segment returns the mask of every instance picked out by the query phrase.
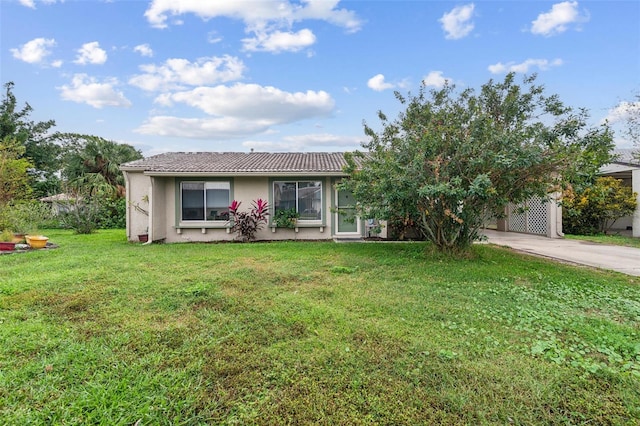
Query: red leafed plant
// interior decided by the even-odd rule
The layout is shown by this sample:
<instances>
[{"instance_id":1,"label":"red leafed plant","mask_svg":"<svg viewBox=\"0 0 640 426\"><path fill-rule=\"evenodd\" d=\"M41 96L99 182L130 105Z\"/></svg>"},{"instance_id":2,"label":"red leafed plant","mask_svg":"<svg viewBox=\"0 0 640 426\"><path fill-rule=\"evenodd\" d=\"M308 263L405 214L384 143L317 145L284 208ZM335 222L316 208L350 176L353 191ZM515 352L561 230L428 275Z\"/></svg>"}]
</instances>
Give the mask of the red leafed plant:
<instances>
[{"instance_id":1,"label":"red leafed plant","mask_svg":"<svg viewBox=\"0 0 640 426\"><path fill-rule=\"evenodd\" d=\"M240 240L245 241L250 241L255 239L255 235L263 226L267 224L269 214L267 201L262 199L258 199L252 202L252 209L248 212L240 212L239 210L241 202L234 200L229 207L230 221L232 228L237 234Z\"/></svg>"}]
</instances>

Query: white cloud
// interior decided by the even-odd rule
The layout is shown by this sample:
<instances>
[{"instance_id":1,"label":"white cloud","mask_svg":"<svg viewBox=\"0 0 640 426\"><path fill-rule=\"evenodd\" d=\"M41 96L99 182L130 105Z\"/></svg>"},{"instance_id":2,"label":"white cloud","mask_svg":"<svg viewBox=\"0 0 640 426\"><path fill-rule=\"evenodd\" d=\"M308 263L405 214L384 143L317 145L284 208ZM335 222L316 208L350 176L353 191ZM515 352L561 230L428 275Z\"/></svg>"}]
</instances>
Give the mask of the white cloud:
<instances>
[{"instance_id":1,"label":"white cloud","mask_svg":"<svg viewBox=\"0 0 640 426\"><path fill-rule=\"evenodd\" d=\"M226 55L221 57L210 57L200 58L195 62L191 62L185 59L169 59L162 65L149 64L140 66L144 74L136 75L129 80L129 84L133 85L147 91L182 89L185 85L196 86L238 80L242 78L245 67L242 61L237 58Z\"/></svg>"},{"instance_id":2,"label":"white cloud","mask_svg":"<svg viewBox=\"0 0 640 426\"><path fill-rule=\"evenodd\" d=\"M578 24L589 20L588 14L581 15L578 9L578 1L565 1L565 2L554 4L549 12L540 14L536 20L532 21L531 32L538 35L549 36L559 34L567 30L570 24Z\"/></svg>"},{"instance_id":3,"label":"white cloud","mask_svg":"<svg viewBox=\"0 0 640 426\"><path fill-rule=\"evenodd\" d=\"M444 87L446 83L452 81L452 79L443 76L443 71L432 71L422 79L425 86L430 87L440 88Z\"/></svg>"},{"instance_id":4,"label":"white cloud","mask_svg":"<svg viewBox=\"0 0 640 426\"><path fill-rule=\"evenodd\" d=\"M292 32L293 24L307 20L317 20L324 21L343 28L350 33L359 31L363 24L353 11L338 8L339 0L309 0L295 1L291 0L271 1L243 1L153 0L146 11L145 16L151 25L158 28L166 28L170 17L174 18L171 23L175 25L182 24L175 17L186 14L194 14L204 20L220 17L244 21L246 33L252 35L242 40L245 51L256 51L279 52L285 51L296 52L313 45L317 38L308 28ZM219 37L208 35L209 41L212 43L220 41Z\"/></svg>"},{"instance_id":5,"label":"white cloud","mask_svg":"<svg viewBox=\"0 0 640 426\"><path fill-rule=\"evenodd\" d=\"M312 31L308 29L303 29L297 32L289 32L275 31L270 33L256 32L256 37L243 39L243 49L247 51L264 51L276 53L284 51L288 51L295 52L315 44L316 38Z\"/></svg>"},{"instance_id":6,"label":"white cloud","mask_svg":"<svg viewBox=\"0 0 640 426\"><path fill-rule=\"evenodd\" d=\"M107 59L107 52L99 47L99 42L96 41L83 44L81 48L77 50L78 54L74 63L83 65L88 64L104 64Z\"/></svg>"},{"instance_id":7,"label":"white cloud","mask_svg":"<svg viewBox=\"0 0 640 426\"><path fill-rule=\"evenodd\" d=\"M383 74L378 74L368 80L367 85L370 88L375 91L382 91L395 88L397 86L393 84L385 82L385 78Z\"/></svg>"},{"instance_id":8,"label":"white cloud","mask_svg":"<svg viewBox=\"0 0 640 426\"><path fill-rule=\"evenodd\" d=\"M603 121L607 121L610 123L624 122L629 118L633 116L640 117L640 101L632 102L622 101L614 108L609 111L606 117Z\"/></svg>"},{"instance_id":9,"label":"white cloud","mask_svg":"<svg viewBox=\"0 0 640 426\"><path fill-rule=\"evenodd\" d=\"M70 85L64 85L58 88L61 92L62 99L80 103L85 103L99 109L105 106L122 107L130 107L131 103L122 93L114 88L119 84L116 78L107 79L102 82L98 82L95 78L87 76L86 74L74 74Z\"/></svg>"},{"instance_id":10,"label":"white cloud","mask_svg":"<svg viewBox=\"0 0 640 426\"><path fill-rule=\"evenodd\" d=\"M152 57L153 55L153 51L150 46L149 44L142 44L135 46L133 50L143 56L148 57Z\"/></svg>"},{"instance_id":11,"label":"white cloud","mask_svg":"<svg viewBox=\"0 0 640 426\"><path fill-rule=\"evenodd\" d=\"M346 9L337 9L340 0L306 0L301 4L294 4L290 6L294 9L293 17L295 21L310 19L322 20L344 28L351 33L359 31L362 27L363 23L354 12Z\"/></svg>"},{"instance_id":12,"label":"white cloud","mask_svg":"<svg viewBox=\"0 0 640 426\"><path fill-rule=\"evenodd\" d=\"M511 72L522 73L527 73L531 69L535 67L542 71L546 71L552 67L560 66L564 62L560 59L555 59L551 61L544 59L528 59L523 62L518 64L511 62L504 64L500 62L489 66L488 69L492 74L499 74Z\"/></svg>"},{"instance_id":13,"label":"white cloud","mask_svg":"<svg viewBox=\"0 0 640 426\"><path fill-rule=\"evenodd\" d=\"M240 137L268 131L274 126L317 117L326 117L332 113L335 102L328 93L321 91L313 91L290 93L272 87L238 83L232 86L199 87L189 91L162 94L156 98L156 103L165 106L181 103L199 109L212 117L205 118L184 118L161 115L153 117L137 129L138 133L199 138L221 138Z\"/></svg>"},{"instance_id":14,"label":"white cloud","mask_svg":"<svg viewBox=\"0 0 640 426\"><path fill-rule=\"evenodd\" d=\"M446 34L445 39L460 39L468 35L474 29L474 23L470 20L472 19L475 6L472 2L471 4L456 7L449 12L444 14L440 20L438 21L442 23L442 27Z\"/></svg>"},{"instance_id":15,"label":"white cloud","mask_svg":"<svg viewBox=\"0 0 640 426\"><path fill-rule=\"evenodd\" d=\"M213 44L215 44L220 42L224 39L215 31L212 31L207 34L207 42Z\"/></svg>"},{"instance_id":16,"label":"white cloud","mask_svg":"<svg viewBox=\"0 0 640 426\"><path fill-rule=\"evenodd\" d=\"M19 0L19 3L24 6L29 8L36 9L35 0ZM47 4L52 4L56 3L56 0L41 0L42 3ZM61 0L60 3L64 2L65 1Z\"/></svg>"},{"instance_id":17,"label":"white cloud","mask_svg":"<svg viewBox=\"0 0 640 426\"><path fill-rule=\"evenodd\" d=\"M45 58L51 54L50 48L56 45L55 39L36 38L24 44L18 49L10 49L14 58L33 64L39 64L44 63Z\"/></svg>"},{"instance_id":18,"label":"white cloud","mask_svg":"<svg viewBox=\"0 0 640 426\"><path fill-rule=\"evenodd\" d=\"M163 136L204 139L222 139L242 137L268 131L270 124L258 121L250 122L231 117L211 118L184 118L169 116L153 116L138 128L134 130L136 133Z\"/></svg>"},{"instance_id":19,"label":"white cloud","mask_svg":"<svg viewBox=\"0 0 640 426\"><path fill-rule=\"evenodd\" d=\"M300 152L313 150L330 151L347 151L354 150L360 147L363 141L363 137L335 135L323 133L325 134L311 134L291 136L284 137L278 141L246 141L242 143L242 147L264 152L273 152L277 151L284 152Z\"/></svg>"},{"instance_id":20,"label":"white cloud","mask_svg":"<svg viewBox=\"0 0 640 426\"><path fill-rule=\"evenodd\" d=\"M177 16L190 13L196 15L205 20L217 17L224 17L242 20L249 28L262 27L269 25L289 26L293 23L308 19L323 20L342 27L351 32L358 31L361 27L362 23L353 11L336 8L340 0L307 0L299 3L286 0L276 2L270 1L245 2L241 1L211 1L189 0L184 1L166 0L153 0L145 13L146 18L153 27L166 28L168 16Z\"/></svg>"},{"instance_id":21,"label":"white cloud","mask_svg":"<svg viewBox=\"0 0 640 426\"><path fill-rule=\"evenodd\" d=\"M292 92L286 92L271 86L262 86L255 84L244 84L238 83L232 86L199 87L189 91L184 91L162 96L160 102L166 105L170 102L182 103L199 109L210 115L221 116L229 116L256 121L267 121L272 124L278 124L287 123L319 116L328 116L334 108L334 101L329 94L323 91Z\"/></svg>"}]
</instances>

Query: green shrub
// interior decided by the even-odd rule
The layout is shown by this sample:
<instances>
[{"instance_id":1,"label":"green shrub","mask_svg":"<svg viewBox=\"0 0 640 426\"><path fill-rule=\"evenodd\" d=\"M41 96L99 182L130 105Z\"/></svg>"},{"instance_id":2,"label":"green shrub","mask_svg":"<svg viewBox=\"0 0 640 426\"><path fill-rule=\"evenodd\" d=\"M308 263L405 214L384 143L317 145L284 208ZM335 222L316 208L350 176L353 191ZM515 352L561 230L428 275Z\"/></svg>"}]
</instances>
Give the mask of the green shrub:
<instances>
[{"instance_id":1,"label":"green shrub","mask_svg":"<svg viewBox=\"0 0 640 426\"><path fill-rule=\"evenodd\" d=\"M107 198L101 203L98 215L98 227L101 229L122 229L126 228L126 198Z\"/></svg>"},{"instance_id":2,"label":"green shrub","mask_svg":"<svg viewBox=\"0 0 640 426\"><path fill-rule=\"evenodd\" d=\"M102 206L102 199L98 196L90 196L82 197L78 195L66 203L64 211L60 213L58 217L63 228L71 229L78 234L91 234L98 229Z\"/></svg>"},{"instance_id":3,"label":"green shrub","mask_svg":"<svg viewBox=\"0 0 640 426\"><path fill-rule=\"evenodd\" d=\"M610 177L601 177L596 179L594 183L580 190L570 188L565 191L562 202L563 212L563 229L566 233L580 235L591 235L605 233L620 218L632 215L637 206L636 198L637 194L632 192L631 188L623 185L621 180Z\"/></svg>"},{"instance_id":4,"label":"green shrub","mask_svg":"<svg viewBox=\"0 0 640 426\"><path fill-rule=\"evenodd\" d=\"M295 227L297 219L299 218L299 214L295 208L291 208L289 209L280 209L275 212L273 219L273 223L279 228L289 228L291 229Z\"/></svg>"},{"instance_id":5,"label":"green shrub","mask_svg":"<svg viewBox=\"0 0 640 426\"><path fill-rule=\"evenodd\" d=\"M23 234L35 232L37 229L50 226L52 222L53 216L50 205L35 200L22 201L5 205L0 211L0 228L4 229L8 229L15 233Z\"/></svg>"}]
</instances>

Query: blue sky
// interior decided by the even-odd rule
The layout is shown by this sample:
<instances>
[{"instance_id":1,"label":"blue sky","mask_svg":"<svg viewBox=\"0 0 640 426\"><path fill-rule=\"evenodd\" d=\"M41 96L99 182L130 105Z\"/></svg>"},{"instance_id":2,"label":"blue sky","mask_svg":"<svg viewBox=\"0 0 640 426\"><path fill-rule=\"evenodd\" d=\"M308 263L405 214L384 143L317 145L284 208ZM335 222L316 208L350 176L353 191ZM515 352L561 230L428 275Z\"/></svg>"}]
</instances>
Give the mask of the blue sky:
<instances>
[{"instance_id":1,"label":"blue sky","mask_svg":"<svg viewBox=\"0 0 640 426\"><path fill-rule=\"evenodd\" d=\"M608 118L618 131L621 117L640 106L633 95L640 92L640 1L477 1L473 2L292 0L268 1L195 0L111 1L89 0L0 0L0 76L3 84L13 80L19 102L30 102L35 120L55 119L58 131L91 134L136 146L146 155L170 151L338 151L355 149L365 139L362 122L378 128L377 110L393 118L401 109L392 92L417 92L422 81L435 89L448 80L460 88L478 88L490 79L501 80L510 69L522 75L538 72L538 82L570 106L588 108L594 126ZM618 147L632 147L619 130L615 136Z\"/></svg>"}]
</instances>

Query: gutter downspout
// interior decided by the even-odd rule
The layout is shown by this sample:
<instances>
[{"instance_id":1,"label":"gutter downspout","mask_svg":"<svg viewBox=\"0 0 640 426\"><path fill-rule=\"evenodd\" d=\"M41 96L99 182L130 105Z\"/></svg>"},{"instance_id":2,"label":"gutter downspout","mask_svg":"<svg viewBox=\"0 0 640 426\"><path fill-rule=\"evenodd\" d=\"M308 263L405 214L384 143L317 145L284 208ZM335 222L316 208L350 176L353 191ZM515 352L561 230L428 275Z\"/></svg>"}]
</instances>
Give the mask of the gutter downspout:
<instances>
[{"instance_id":1,"label":"gutter downspout","mask_svg":"<svg viewBox=\"0 0 640 426\"><path fill-rule=\"evenodd\" d=\"M562 231L562 208L558 201L562 195L559 191L555 191L549 201L549 206L548 215L551 229L548 230L548 238L563 238L564 234Z\"/></svg>"},{"instance_id":2,"label":"gutter downspout","mask_svg":"<svg viewBox=\"0 0 640 426\"><path fill-rule=\"evenodd\" d=\"M555 206L555 238L564 238L565 236L563 229L562 223L563 211L561 203L562 198L563 194L562 191L556 190L553 195L552 200ZM562 177L559 174L558 177Z\"/></svg>"},{"instance_id":3,"label":"gutter downspout","mask_svg":"<svg viewBox=\"0 0 640 426\"><path fill-rule=\"evenodd\" d=\"M129 172L123 171L123 173L125 180L125 196L127 204L125 211L125 216L127 236L127 240L131 242L131 213L130 208L131 210L130 191L130 181L128 173Z\"/></svg>"},{"instance_id":4,"label":"gutter downspout","mask_svg":"<svg viewBox=\"0 0 640 426\"><path fill-rule=\"evenodd\" d=\"M562 216L563 212L562 207L561 205L558 205L558 201L556 200L555 199L557 212L556 219L556 232L559 237L564 238L565 236L564 232L563 231L563 223Z\"/></svg>"},{"instance_id":5,"label":"gutter downspout","mask_svg":"<svg viewBox=\"0 0 640 426\"><path fill-rule=\"evenodd\" d=\"M151 177L151 183L149 187L148 195L149 201L149 210L147 231L148 235L148 241L142 245L148 245L152 244L153 240L153 187L154 179L155 178Z\"/></svg>"}]
</instances>

